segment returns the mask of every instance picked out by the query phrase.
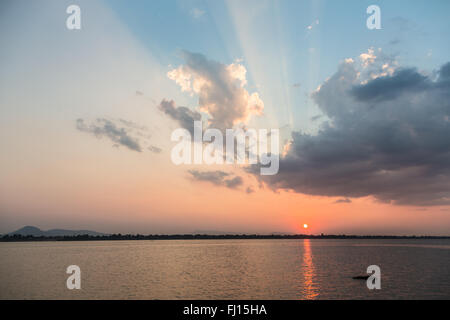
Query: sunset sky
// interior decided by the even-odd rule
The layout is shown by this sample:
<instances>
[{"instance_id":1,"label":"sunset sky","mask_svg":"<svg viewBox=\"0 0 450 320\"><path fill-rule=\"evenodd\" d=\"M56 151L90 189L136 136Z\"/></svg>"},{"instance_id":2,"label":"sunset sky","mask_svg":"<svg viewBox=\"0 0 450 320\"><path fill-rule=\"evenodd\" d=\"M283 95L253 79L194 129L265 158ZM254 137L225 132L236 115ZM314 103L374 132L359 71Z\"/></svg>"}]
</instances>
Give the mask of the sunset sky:
<instances>
[{"instance_id":1,"label":"sunset sky","mask_svg":"<svg viewBox=\"0 0 450 320\"><path fill-rule=\"evenodd\" d=\"M450 1L331 1L271 1L265 0L201 1L85 0L43 1L2 0L0 9L0 233L7 233L28 224L42 228L88 229L109 233L172 233L211 232L270 233L409 234L450 235L450 41ZM224 129L239 126L258 129L279 129L281 158L278 175L261 176L255 168L244 165L175 165L171 159L171 133L178 128L190 129L194 119L201 119L212 128ZM366 7L375 3L381 7L381 30L368 30ZM66 7L76 3L81 9L81 30L68 30Z\"/></svg>"}]
</instances>

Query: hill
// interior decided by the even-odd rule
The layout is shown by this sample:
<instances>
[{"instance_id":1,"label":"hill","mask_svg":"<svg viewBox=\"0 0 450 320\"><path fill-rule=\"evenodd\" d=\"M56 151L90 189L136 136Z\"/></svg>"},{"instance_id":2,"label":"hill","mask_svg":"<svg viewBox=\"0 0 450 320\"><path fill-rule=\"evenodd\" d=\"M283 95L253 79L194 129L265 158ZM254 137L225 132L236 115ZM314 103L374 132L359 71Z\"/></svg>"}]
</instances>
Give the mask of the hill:
<instances>
[{"instance_id":1,"label":"hill","mask_svg":"<svg viewBox=\"0 0 450 320\"><path fill-rule=\"evenodd\" d=\"M74 230L56 229L52 229L45 231L33 226L26 226L22 228L8 234L9 235L35 236L37 237L42 236L50 237L55 236L72 236L83 235L98 236L102 236L106 235L106 234L88 230Z\"/></svg>"}]
</instances>

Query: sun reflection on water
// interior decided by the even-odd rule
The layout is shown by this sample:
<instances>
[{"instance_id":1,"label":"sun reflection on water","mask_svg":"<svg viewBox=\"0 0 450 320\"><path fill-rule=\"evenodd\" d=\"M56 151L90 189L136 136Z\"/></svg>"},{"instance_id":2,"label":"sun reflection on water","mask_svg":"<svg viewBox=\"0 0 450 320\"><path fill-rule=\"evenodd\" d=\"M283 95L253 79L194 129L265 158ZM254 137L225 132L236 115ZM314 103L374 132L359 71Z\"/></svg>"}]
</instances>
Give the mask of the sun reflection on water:
<instances>
[{"instance_id":1,"label":"sun reflection on water","mask_svg":"<svg viewBox=\"0 0 450 320\"><path fill-rule=\"evenodd\" d=\"M304 299L315 299L319 295L319 291L314 282L315 272L312 255L311 244L310 239L304 239L303 242L303 264L304 286Z\"/></svg>"}]
</instances>

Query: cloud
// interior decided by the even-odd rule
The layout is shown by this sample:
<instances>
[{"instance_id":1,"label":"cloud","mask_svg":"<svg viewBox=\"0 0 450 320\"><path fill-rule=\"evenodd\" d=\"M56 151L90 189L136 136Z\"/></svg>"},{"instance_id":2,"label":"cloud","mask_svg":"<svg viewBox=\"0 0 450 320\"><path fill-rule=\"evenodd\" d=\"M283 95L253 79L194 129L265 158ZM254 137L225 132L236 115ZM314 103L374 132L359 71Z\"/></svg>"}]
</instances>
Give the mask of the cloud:
<instances>
[{"instance_id":1,"label":"cloud","mask_svg":"<svg viewBox=\"0 0 450 320\"><path fill-rule=\"evenodd\" d=\"M417 32L420 28L420 26L415 22L411 20L410 20L403 17L397 16L392 18L388 21L392 26L395 31L404 33L407 32ZM423 34L423 30L421 34L422 36Z\"/></svg>"},{"instance_id":2,"label":"cloud","mask_svg":"<svg viewBox=\"0 0 450 320\"><path fill-rule=\"evenodd\" d=\"M367 67L368 65L373 63L377 57L376 57L374 53L374 49L373 48L369 48L367 53L363 53L358 57L360 58L362 62L364 67Z\"/></svg>"},{"instance_id":3,"label":"cloud","mask_svg":"<svg viewBox=\"0 0 450 320\"><path fill-rule=\"evenodd\" d=\"M223 130L234 126L239 123L246 124L252 115L261 115L264 108L264 103L256 92L250 93L244 88L247 84L246 75L246 68L241 64L237 62L227 65L208 59L203 55L186 51L182 51L182 56L186 63L168 72L168 77L173 80L180 86L182 91L198 96L199 100L198 109L209 116L209 126Z\"/></svg>"},{"instance_id":4,"label":"cloud","mask_svg":"<svg viewBox=\"0 0 450 320\"><path fill-rule=\"evenodd\" d=\"M318 120L324 116L322 115L315 115L317 116L313 116L309 119L313 122L314 122Z\"/></svg>"},{"instance_id":5,"label":"cloud","mask_svg":"<svg viewBox=\"0 0 450 320\"><path fill-rule=\"evenodd\" d=\"M154 153L158 153L157 154L162 152L162 149L158 147L151 145L148 148L148 150Z\"/></svg>"},{"instance_id":6,"label":"cloud","mask_svg":"<svg viewBox=\"0 0 450 320\"><path fill-rule=\"evenodd\" d=\"M228 176L229 174L223 171L218 170L216 171L205 171L203 172L195 170L189 170L189 172L192 176L195 179L199 181L207 181L217 185L222 185L223 183L224 178Z\"/></svg>"},{"instance_id":7,"label":"cloud","mask_svg":"<svg viewBox=\"0 0 450 320\"><path fill-rule=\"evenodd\" d=\"M95 122L87 125L83 119L76 119L76 127L79 131L90 133L94 135L99 138L105 137L109 139L113 142L116 147L120 145L124 146L133 151L141 152L142 150L141 146L138 139L130 135L130 131L133 129L142 128L131 122L124 120L120 119L119 121L122 126L110 120L103 118L98 118Z\"/></svg>"},{"instance_id":8,"label":"cloud","mask_svg":"<svg viewBox=\"0 0 450 320\"><path fill-rule=\"evenodd\" d=\"M201 17L205 14L205 11L198 8L193 8L190 12L191 16L196 19L200 18Z\"/></svg>"},{"instance_id":9,"label":"cloud","mask_svg":"<svg viewBox=\"0 0 450 320\"><path fill-rule=\"evenodd\" d=\"M400 39L396 38L394 39L391 40L391 42L390 40L388 44L391 45L396 45L400 43L401 41Z\"/></svg>"},{"instance_id":10,"label":"cloud","mask_svg":"<svg viewBox=\"0 0 450 320\"><path fill-rule=\"evenodd\" d=\"M188 170L194 180L201 181L206 181L218 186L224 186L228 188L235 189L243 184L243 179L239 176L231 177L231 174L220 170L214 171L208 171Z\"/></svg>"},{"instance_id":11,"label":"cloud","mask_svg":"<svg viewBox=\"0 0 450 320\"><path fill-rule=\"evenodd\" d=\"M442 66L439 72L439 80L444 81L442 82L449 81L450 79L450 62L449 62Z\"/></svg>"},{"instance_id":12,"label":"cloud","mask_svg":"<svg viewBox=\"0 0 450 320\"><path fill-rule=\"evenodd\" d=\"M169 101L164 98L159 105L158 108L166 114L170 116L172 119L177 121L181 127L187 129L191 133L192 137L194 133L194 121L198 121L201 120L201 114L186 107L181 106L177 107L175 106L175 102L172 100Z\"/></svg>"},{"instance_id":13,"label":"cloud","mask_svg":"<svg viewBox=\"0 0 450 320\"><path fill-rule=\"evenodd\" d=\"M344 203L351 203L352 201L350 199L346 198L342 199L339 199L334 202L335 204Z\"/></svg>"},{"instance_id":14,"label":"cloud","mask_svg":"<svg viewBox=\"0 0 450 320\"><path fill-rule=\"evenodd\" d=\"M228 180L224 180L225 185L229 188L235 188L243 184L243 180L242 177L238 176L237 176L233 178Z\"/></svg>"},{"instance_id":15,"label":"cloud","mask_svg":"<svg viewBox=\"0 0 450 320\"><path fill-rule=\"evenodd\" d=\"M398 70L390 77L380 77L373 80L366 84L354 86L351 90L351 94L360 101L373 102L380 102L388 100L393 100L405 92L409 92L412 90L426 90L431 84L429 78L418 73L416 69L412 68L402 69Z\"/></svg>"},{"instance_id":16,"label":"cloud","mask_svg":"<svg viewBox=\"0 0 450 320\"><path fill-rule=\"evenodd\" d=\"M286 189L305 194L349 198L372 196L379 201L402 205L430 206L450 204L450 117L450 62L443 66L433 75L428 76L412 68L397 68L391 59L380 56L365 64L370 58L364 57L360 65L356 62L348 60L340 65L336 73L326 80L311 96L327 119L314 135L298 131L294 132L285 156L281 159L279 174L272 176L258 177L275 190ZM256 166L248 169L257 175Z\"/></svg>"},{"instance_id":17,"label":"cloud","mask_svg":"<svg viewBox=\"0 0 450 320\"><path fill-rule=\"evenodd\" d=\"M307 30L311 30L313 29L315 25L319 25L320 21L319 23L319 19L316 19L312 24L307 26L306 28Z\"/></svg>"}]
</instances>

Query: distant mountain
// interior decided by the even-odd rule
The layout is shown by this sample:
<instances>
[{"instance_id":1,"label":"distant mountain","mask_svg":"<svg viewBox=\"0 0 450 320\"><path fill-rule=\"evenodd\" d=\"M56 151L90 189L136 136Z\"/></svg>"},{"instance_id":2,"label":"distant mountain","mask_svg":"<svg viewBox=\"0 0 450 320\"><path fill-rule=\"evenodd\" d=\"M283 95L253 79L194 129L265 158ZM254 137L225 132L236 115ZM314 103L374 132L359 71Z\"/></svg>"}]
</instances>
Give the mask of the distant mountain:
<instances>
[{"instance_id":1,"label":"distant mountain","mask_svg":"<svg viewBox=\"0 0 450 320\"><path fill-rule=\"evenodd\" d=\"M26 226L22 228L11 233L8 234L11 235L15 235L13 234L23 235L42 236L43 236L45 232L36 227L30 226Z\"/></svg>"},{"instance_id":2,"label":"distant mountain","mask_svg":"<svg viewBox=\"0 0 450 320\"><path fill-rule=\"evenodd\" d=\"M73 230L57 229L53 229L45 231L33 226L26 226L13 232L9 233L10 236L15 234L25 236L71 236L84 235L97 236L106 235L106 234L88 230Z\"/></svg>"}]
</instances>

